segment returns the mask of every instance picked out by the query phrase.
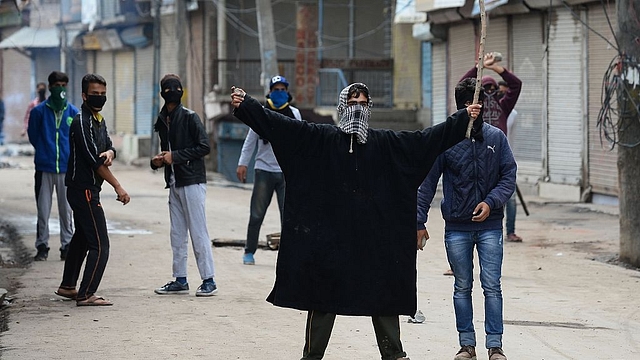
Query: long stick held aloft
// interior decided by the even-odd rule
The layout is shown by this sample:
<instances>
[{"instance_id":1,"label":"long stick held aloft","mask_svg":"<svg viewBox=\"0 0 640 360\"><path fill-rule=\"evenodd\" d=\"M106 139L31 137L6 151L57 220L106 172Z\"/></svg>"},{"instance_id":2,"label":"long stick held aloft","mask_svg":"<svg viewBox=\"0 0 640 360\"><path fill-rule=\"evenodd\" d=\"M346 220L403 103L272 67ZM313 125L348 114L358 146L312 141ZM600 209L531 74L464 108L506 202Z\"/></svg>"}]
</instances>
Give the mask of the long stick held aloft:
<instances>
[{"instance_id":1,"label":"long stick held aloft","mask_svg":"<svg viewBox=\"0 0 640 360\"><path fill-rule=\"evenodd\" d=\"M473 104L477 104L479 99L480 92L482 87L482 75L484 64L484 49L486 34L486 16L485 5L484 0L479 0L480 15L481 23L481 31L479 45L477 67L476 85L473 100ZM470 138L474 120L476 120L472 118L470 118L466 134L466 138Z\"/></svg>"}]
</instances>

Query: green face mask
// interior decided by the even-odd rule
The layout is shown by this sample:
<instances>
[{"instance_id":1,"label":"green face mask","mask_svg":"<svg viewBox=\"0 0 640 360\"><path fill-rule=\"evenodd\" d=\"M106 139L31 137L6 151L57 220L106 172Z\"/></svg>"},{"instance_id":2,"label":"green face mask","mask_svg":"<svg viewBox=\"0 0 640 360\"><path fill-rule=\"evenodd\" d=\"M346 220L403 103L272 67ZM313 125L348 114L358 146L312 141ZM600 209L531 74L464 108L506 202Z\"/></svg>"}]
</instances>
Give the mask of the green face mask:
<instances>
[{"instance_id":1,"label":"green face mask","mask_svg":"<svg viewBox=\"0 0 640 360\"><path fill-rule=\"evenodd\" d=\"M60 111L64 109L66 105L67 101L66 97L67 95L67 91L66 87L62 86L51 87L50 91L51 95L50 96L50 104L53 110Z\"/></svg>"}]
</instances>

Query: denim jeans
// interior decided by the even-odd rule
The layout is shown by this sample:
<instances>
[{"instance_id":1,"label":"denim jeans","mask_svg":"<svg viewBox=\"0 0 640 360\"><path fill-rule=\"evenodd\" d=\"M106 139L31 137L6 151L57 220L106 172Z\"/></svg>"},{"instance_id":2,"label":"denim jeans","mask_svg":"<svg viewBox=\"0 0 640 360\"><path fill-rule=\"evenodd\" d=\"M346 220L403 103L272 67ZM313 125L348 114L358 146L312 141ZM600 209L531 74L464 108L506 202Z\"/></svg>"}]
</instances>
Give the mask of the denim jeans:
<instances>
[{"instance_id":1,"label":"denim jeans","mask_svg":"<svg viewBox=\"0 0 640 360\"><path fill-rule=\"evenodd\" d=\"M468 345L476 346L476 339L473 320L472 287L473 287L474 247L477 247L480 269L480 279L484 296L486 348L502 347L503 321L503 301L501 287L501 269L503 257L503 241L502 228L494 230L468 231L445 231L445 244L448 260L455 277L453 300L460 346Z\"/></svg>"},{"instance_id":2,"label":"denim jeans","mask_svg":"<svg viewBox=\"0 0 640 360\"><path fill-rule=\"evenodd\" d=\"M516 195L515 191L511 198L507 202L505 207L506 209L506 234L515 234L515 225L517 208L516 199Z\"/></svg>"},{"instance_id":3,"label":"denim jeans","mask_svg":"<svg viewBox=\"0 0 640 360\"><path fill-rule=\"evenodd\" d=\"M283 214L285 190L285 182L283 173L279 172L271 172L255 169L254 183L250 206L250 218L247 233L247 239L245 247L245 253L255 254L258 244L260 229L275 190L276 193L281 219Z\"/></svg>"}]
</instances>

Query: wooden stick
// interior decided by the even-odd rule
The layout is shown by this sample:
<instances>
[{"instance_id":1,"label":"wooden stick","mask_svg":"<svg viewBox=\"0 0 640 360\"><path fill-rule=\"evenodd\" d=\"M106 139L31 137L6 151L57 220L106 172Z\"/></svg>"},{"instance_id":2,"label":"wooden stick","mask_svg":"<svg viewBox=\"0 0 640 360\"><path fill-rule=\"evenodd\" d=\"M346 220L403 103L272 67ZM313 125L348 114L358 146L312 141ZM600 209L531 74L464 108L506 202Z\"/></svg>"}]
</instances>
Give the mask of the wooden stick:
<instances>
[{"instance_id":1,"label":"wooden stick","mask_svg":"<svg viewBox=\"0 0 640 360\"><path fill-rule=\"evenodd\" d=\"M474 95L473 100L473 104L477 104L479 99L480 92L482 87L482 74L484 66L484 49L486 34L486 16L485 5L484 0L479 0L480 13L481 25L481 30L479 46L477 67L476 86ZM470 118L466 134L466 138L470 138L474 120L474 118Z\"/></svg>"}]
</instances>

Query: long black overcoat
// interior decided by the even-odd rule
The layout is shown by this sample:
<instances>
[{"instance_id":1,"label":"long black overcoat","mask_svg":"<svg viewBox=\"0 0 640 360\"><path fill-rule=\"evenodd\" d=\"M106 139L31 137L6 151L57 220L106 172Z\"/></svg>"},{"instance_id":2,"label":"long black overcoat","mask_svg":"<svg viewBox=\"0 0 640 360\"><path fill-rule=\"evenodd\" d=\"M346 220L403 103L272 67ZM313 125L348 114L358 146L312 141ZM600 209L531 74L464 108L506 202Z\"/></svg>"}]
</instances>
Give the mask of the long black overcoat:
<instances>
[{"instance_id":1,"label":"long black overcoat","mask_svg":"<svg viewBox=\"0 0 640 360\"><path fill-rule=\"evenodd\" d=\"M414 315L416 310L416 228L417 190L438 155L463 139L469 117L464 109L450 116L446 122L421 131L398 131L369 129L367 144L358 144L354 136L343 133L336 125L316 124L294 120L262 107L259 102L247 95L233 115L251 127L256 133L270 141L286 180L285 206L274 287L267 300L277 306L305 310L314 310L345 315L375 316L386 315Z\"/></svg>"}]
</instances>

